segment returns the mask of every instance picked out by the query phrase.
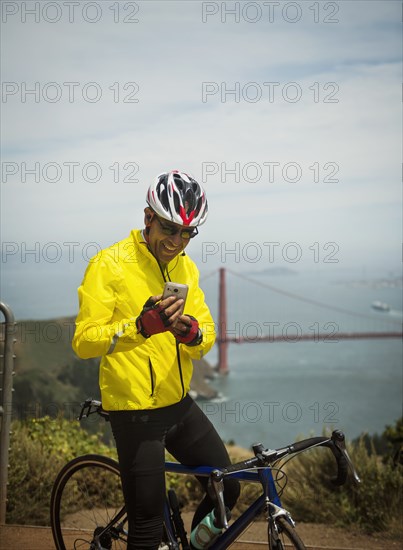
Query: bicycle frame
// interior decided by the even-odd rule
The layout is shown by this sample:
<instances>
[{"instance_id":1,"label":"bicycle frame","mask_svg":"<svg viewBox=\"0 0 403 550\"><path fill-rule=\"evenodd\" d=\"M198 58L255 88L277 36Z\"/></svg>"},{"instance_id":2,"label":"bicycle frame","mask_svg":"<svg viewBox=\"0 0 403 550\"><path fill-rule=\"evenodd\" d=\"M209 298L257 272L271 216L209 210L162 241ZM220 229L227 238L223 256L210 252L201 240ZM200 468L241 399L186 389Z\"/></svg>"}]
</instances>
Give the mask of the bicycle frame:
<instances>
[{"instance_id":1,"label":"bicycle frame","mask_svg":"<svg viewBox=\"0 0 403 550\"><path fill-rule=\"evenodd\" d=\"M230 476L241 481L247 481L261 484L263 488L263 494L256 499L229 527L219 537L215 543L211 546L211 550L225 550L230 544L234 543L237 539L270 502L279 507L282 506L278 495L270 467L266 467L255 471L250 470L231 473ZM165 462L165 471L170 473L185 474L196 476L210 476L211 472L218 468L205 466L197 467L188 467L178 463L172 462ZM172 536L171 532L168 536Z\"/></svg>"}]
</instances>

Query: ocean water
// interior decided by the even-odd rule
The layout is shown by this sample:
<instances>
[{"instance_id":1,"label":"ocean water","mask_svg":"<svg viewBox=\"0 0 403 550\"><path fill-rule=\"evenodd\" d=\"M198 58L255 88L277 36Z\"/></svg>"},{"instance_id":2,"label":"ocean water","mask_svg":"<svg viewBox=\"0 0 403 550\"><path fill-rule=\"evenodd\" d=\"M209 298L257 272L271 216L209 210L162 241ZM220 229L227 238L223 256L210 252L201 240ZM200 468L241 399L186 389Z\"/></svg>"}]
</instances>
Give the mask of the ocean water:
<instances>
[{"instance_id":1,"label":"ocean water","mask_svg":"<svg viewBox=\"0 0 403 550\"><path fill-rule=\"evenodd\" d=\"M351 440L363 432L375 433L383 431L385 424L390 424L401 415L402 399L401 342L393 340L370 340L368 341L343 341L333 344L306 342L290 344L285 343L249 344L232 349L229 355L230 373L226 378L214 380L214 386L222 393L222 399L215 402L203 402L201 406L225 440L234 440L237 444L247 447L258 441L272 447L277 447L291 442L299 436L320 435L325 427L341 428Z\"/></svg>"},{"instance_id":2,"label":"ocean water","mask_svg":"<svg viewBox=\"0 0 403 550\"><path fill-rule=\"evenodd\" d=\"M338 333L401 331L402 313L402 297L401 280L374 274L369 278L347 273L310 273L303 275L281 277L253 276L259 286L228 273L227 280L228 321L226 326L231 335L244 336L250 343L228 345L229 375L213 381L213 385L221 394L221 399L200 404L225 440L232 440L246 448L258 441L269 447L277 447L291 442L301 435L322 434L323 430L330 427L342 429L350 440L364 432L381 434L386 424L392 424L402 413L402 343L400 339L372 339L354 340L338 339ZM286 342L256 342L256 336L285 334ZM322 307L289 297L264 285L322 303ZM376 299L387 303L391 309L385 313L372 310L371 305ZM205 280L206 295L214 294L214 281ZM218 359L216 347L207 358L214 365ZM316 340L301 341L301 334L316 334ZM339 309L345 309L352 313L342 313Z\"/></svg>"},{"instance_id":3,"label":"ocean water","mask_svg":"<svg viewBox=\"0 0 403 550\"><path fill-rule=\"evenodd\" d=\"M254 283L231 272L227 273L227 328L229 335L247 338L248 343L228 345L229 375L215 378L211 383L220 393L220 398L211 402L204 401L199 404L224 438L246 447L257 441L272 447L289 443L300 435L321 434L325 428L331 426L344 430L349 440L364 432L382 432L386 424L392 424L402 413L402 343L400 339L377 339L349 340L337 339L338 332L401 331L402 315L402 287L397 275L385 272L373 273L350 272L334 269L279 276L255 273L246 274ZM45 265L31 262L26 264L7 264L2 275L2 300L11 306L17 319L47 319L75 314L77 310L76 290L81 280L86 265L68 264ZM218 277L217 273L200 281L215 320L218 312ZM256 342L256 336L284 334L288 342ZM370 305L376 300L386 302L392 308L387 312L374 311ZM216 345L206 358L213 365L217 364L218 354ZM301 334L317 335L316 340L300 341ZM322 305L306 302L312 300Z\"/></svg>"}]
</instances>

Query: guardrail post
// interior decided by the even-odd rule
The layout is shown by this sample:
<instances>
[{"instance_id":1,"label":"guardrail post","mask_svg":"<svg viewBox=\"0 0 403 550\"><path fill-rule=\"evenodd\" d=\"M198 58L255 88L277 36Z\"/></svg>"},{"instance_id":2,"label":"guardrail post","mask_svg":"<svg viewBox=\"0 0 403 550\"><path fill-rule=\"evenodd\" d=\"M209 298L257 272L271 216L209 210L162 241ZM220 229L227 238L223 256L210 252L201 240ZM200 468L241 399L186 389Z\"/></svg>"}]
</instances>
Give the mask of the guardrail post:
<instances>
[{"instance_id":1,"label":"guardrail post","mask_svg":"<svg viewBox=\"0 0 403 550\"><path fill-rule=\"evenodd\" d=\"M0 309L3 314L5 319L4 326L4 351L1 357L2 361L2 369L0 381L1 385L0 390L0 487L0 524L6 524L7 485L8 481L8 467L10 436L12 404L12 396L14 357L14 346L15 340L13 336L15 333L15 321L13 313L8 305L0 301Z\"/></svg>"}]
</instances>

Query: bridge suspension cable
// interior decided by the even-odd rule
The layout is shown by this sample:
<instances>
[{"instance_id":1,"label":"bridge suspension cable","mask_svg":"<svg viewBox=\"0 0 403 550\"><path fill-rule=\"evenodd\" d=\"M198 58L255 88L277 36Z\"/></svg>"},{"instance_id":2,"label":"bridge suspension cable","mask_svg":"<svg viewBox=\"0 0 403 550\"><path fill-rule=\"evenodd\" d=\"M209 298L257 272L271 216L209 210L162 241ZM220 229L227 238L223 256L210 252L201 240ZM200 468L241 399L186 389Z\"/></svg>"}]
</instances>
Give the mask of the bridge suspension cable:
<instances>
[{"instance_id":1,"label":"bridge suspension cable","mask_svg":"<svg viewBox=\"0 0 403 550\"><path fill-rule=\"evenodd\" d=\"M216 269L210 272L205 275L204 275L199 278L199 281L204 281L206 280L217 273L217 271Z\"/></svg>"},{"instance_id":2,"label":"bridge suspension cable","mask_svg":"<svg viewBox=\"0 0 403 550\"><path fill-rule=\"evenodd\" d=\"M363 339L402 338L402 326L400 321L377 317L343 308L299 295L235 272L229 269L220 268L219 270L214 270L199 279L204 281L219 271L219 293L218 332L216 341L219 347L219 357L217 369L221 374L228 374L228 359L227 355L229 343L235 343L240 344L244 342L250 343L263 342L290 341L288 335L284 335L276 336L272 335L258 336L252 340L246 337L229 337L227 333L226 288L225 273L228 272L243 280L270 290L277 293L285 296L314 306L323 308L356 317L384 322L399 326L399 331L391 332L392 331L382 332L368 331L359 333L355 332L337 332L337 341L343 339ZM299 334L297 339L302 341L307 340L326 341L332 335L326 334Z\"/></svg>"},{"instance_id":3,"label":"bridge suspension cable","mask_svg":"<svg viewBox=\"0 0 403 550\"><path fill-rule=\"evenodd\" d=\"M309 298L306 298L297 294L287 291L266 283L261 282L244 275L235 272L229 269L226 270L237 277L244 280L288 297L294 299L319 307L336 311L353 316L368 319L380 321L378 317L371 315L360 313L344 308L342 308ZM401 322L395 320L382 318L382 321L401 326Z\"/></svg>"}]
</instances>

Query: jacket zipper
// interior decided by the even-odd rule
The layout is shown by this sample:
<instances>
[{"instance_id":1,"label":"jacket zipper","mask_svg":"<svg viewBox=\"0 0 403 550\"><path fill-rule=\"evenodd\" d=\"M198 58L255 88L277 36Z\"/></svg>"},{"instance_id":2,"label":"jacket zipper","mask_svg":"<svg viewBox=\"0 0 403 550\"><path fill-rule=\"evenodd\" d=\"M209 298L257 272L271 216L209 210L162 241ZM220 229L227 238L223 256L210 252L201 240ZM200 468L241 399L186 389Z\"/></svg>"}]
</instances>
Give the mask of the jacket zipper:
<instances>
[{"instance_id":1,"label":"jacket zipper","mask_svg":"<svg viewBox=\"0 0 403 550\"><path fill-rule=\"evenodd\" d=\"M149 359L149 366L150 374L151 388L151 392L150 397L152 397L154 393L155 385L153 373L152 363L150 357Z\"/></svg>"},{"instance_id":2,"label":"jacket zipper","mask_svg":"<svg viewBox=\"0 0 403 550\"><path fill-rule=\"evenodd\" d=\"M183 399L185 394L185 393L182 368L180 356L179 342L177 340L176 343L176 349L178 366L179 372L182 391L182 394L181 399ZM161 266L157 260L157 263L161 272L164 282L167 282L164 272ZM171 279L169 275L169 272L167 272L167 276L169 281L171 281ZM150 363L151 365L151 360Z\"/></svg>"},{"instance_id":3,"label":"jacket zipper","mask_svg":"<svg viewBox=\"0 0 403 550\"><path fill-rule=\"evenodd\" d=\"M181 399L185 398L184 397L184 386L182 368L181 364L180 355L179 343L180 342L176 341L176 346L178 365L179 371L181 384L182 390L182 394Z\"/></svg>"}]
</instances>

